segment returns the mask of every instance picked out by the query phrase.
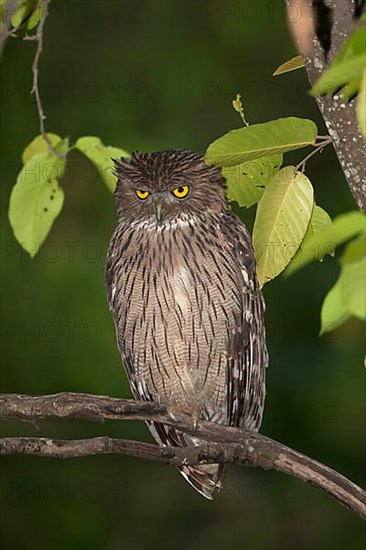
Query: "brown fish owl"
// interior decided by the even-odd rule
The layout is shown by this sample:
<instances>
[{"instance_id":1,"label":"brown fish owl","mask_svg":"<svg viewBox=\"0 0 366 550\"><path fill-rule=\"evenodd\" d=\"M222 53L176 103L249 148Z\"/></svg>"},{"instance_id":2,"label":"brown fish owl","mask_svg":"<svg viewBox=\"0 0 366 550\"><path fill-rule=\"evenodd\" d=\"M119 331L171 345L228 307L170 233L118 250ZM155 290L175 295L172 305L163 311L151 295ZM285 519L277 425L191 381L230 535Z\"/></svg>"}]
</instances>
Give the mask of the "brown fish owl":
<instances>
[{"instance_id":1,"label":"brown fish owl","mask_svg":"<svg viewBox=\"0 0 366 550\"><path fill-rule=\"evenodd\" d=\"M225 195L225 180L218 167L207 165L199 154L184 150L177 150L148 154L136 153L128 160L115 161L115 174L118 178L115 196L118 224L111 240L107 258L106 273L110 307L113 313L118 344L133 394L136 399L162 403L174 410L182 410L198 418L229 426L238 426L251 430L258 430L262 418L265 394L265 369L268 360L263 317L264 305L255 270L255 263L250 236L244 225L229 208ZM224 471L224 465L180 466L180 471L193 487L207 498L211 499L213 491L220 486ZM185 435L177 430L158 423L148 423L149 429L158 443L165 446L184 446L202 443L199 439Z\"/></svg>"}]
</instances>

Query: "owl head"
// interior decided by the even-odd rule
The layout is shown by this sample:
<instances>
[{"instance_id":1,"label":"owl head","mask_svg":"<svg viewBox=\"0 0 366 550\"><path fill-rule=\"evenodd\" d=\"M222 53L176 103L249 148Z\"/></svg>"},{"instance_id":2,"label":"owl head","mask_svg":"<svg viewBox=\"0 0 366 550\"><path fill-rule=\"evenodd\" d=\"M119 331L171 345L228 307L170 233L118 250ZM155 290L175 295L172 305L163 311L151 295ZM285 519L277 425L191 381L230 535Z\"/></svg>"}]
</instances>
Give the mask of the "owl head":
<instances>
[{"instance_id":1,"label":"owl head","mask_svg":"<svg viewBox=\"0 0 366 550\"><path fill-rule=\"evenodd\" d=\"M153 153L144 153L134 152L130 159L114 159L114 173L118 179L115 192L115 205L119 219L140 222L146 221L160 226L180 220L186 220L193 216L205 214L210 209L217 213L228 207L225 196L225 180L218 167L206 164L201 155L187 150L172 150Z\"/></svg>"}]
</instances>

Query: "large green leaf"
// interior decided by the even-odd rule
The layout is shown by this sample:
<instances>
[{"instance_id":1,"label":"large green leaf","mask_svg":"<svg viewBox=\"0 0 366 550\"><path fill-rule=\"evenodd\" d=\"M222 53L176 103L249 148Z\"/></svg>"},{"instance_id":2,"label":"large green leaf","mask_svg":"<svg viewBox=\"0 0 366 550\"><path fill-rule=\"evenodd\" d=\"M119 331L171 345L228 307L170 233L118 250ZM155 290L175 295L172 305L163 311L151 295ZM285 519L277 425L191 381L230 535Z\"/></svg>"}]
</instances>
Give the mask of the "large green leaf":
<instances>
[{"instance_id":1,"label":"large green leaf","mask_svg":"<svg viewBox=\"0 0 366 550\"><path fill-rule=\"evenodd\" d=\"M253 244L257 262L257 273L261 286L282 272L295 254L303 240L309 224L313 208L313 188L307 177L293 167L285 167L277 173L268 186L259 202L253 232Z\"/></svg>"},{"instance_id":2,"label":"large green leaf","mask_svg":"<svg viewBox=\"0 0 366 550\"><path fill-rule=\"evenodd\" d=\"M347 309L344 302L341 291L340 278L329 291L324 300L321 311L321 326L320 335L334 330L351 317L351 315Z\"/></svg>"},{"instance_id":3,"label":"large green leaf","mask_svg":"<svg viewBox=\"0 0 366 550\"><path fill-rule=\"evenodd\" d=\"M353 237L362 233L365 231L365 224L366 216L362 213L358 211L353 211L339 216L333 220L332 224L326 227L320 232L315 234L304 243L301 248L301 253L296 262L291 262L286 271L286 274L291 274L311 262L320 259L326 254L331 254L337 246L344 243Z\"/></svg>"},{"instance_id":4,"label":"large green leaf","mask_svg":"<svg viewBox=\"0 0 366 550\"><path fill-rule=\"evenodd\" d=\"M86 136L78 139L75 146L91 160L97 167L101 176L109 189L114 192L116 181L116 177L112 175L113 163L112 158L126 157L130 156L127 152L117 147L105 146L98 137L90 136Z\"/></svg>"},{"instance_id":5,"label":"large green leaf","mask_svg":"<svg viewBox=\"0 0 366 550\"><path fill-rule=\"evenodd\" d=\"M353 262L347 262L342 265L342 270L339 284L340 282L341 295L346 308L351 313L357 317L364 319L366 318L366 256L364 256Z\"/></svg>"},{"instance_id":6,"label":"large green leaf","mask_svg":"<svg viewBox=\"0 0 366 550\"><path fill-rule=\"evenodd\" d=\"M267 185L278 171L283 161L283 154L278 154L252 161L249 161L235 166L222 168L222 173L225 177L227 182L227 195L229 200L237 202L240 206L244 206L248 208L259 201Z\"/></svg>"},{"instance_id":7,"label":"large green leaf","mask_svg":"<svg viewBox=\"0 0 366 550\"><path fill-rule=\"evenodd\" d=\"M55 219L61 211L64 194L58 183L58 179L63 173L65 161L49 153L42 152L35 155L27 162L19 174L16 183L11 193L9 209L9 219L16 238L23 248L33 257L48 234Z\"/></svg>"},{"instance_id":8,"label":"large green leaf","mask_svg":"<svg viewBox=\"0 0 366 550\"><path fill-rule=\"evenodd\" d=\"M294 117L288 117L260 124L257 124L231 131L210 144L205 155L205 159L207 163L216 164L220 166L233 166L250 160L254 160L266 156L285 152L305 147L314 143L317 135L317 128L314 122L306 119L302 119Z\"/></svg>"}]
</instances>

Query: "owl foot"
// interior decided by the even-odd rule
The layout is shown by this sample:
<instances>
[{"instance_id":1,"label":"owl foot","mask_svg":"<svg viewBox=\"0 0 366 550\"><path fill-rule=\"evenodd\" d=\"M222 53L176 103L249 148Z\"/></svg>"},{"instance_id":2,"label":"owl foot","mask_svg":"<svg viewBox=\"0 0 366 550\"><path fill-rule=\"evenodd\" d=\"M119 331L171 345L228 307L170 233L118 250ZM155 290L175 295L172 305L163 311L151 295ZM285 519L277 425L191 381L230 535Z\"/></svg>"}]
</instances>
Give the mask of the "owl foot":
<instances>
[{"instance_id":1,"label":"owl foot","mask_svg":"<svg viewBox=\"0 0 366 550\"><path fill-rule=\"evenodd\" d=\"M200 420L199 411L195 409L187 410L183 409L181 405L175 404L171 404L167 407L167 411L169 415L174 421L178 421L182 419L182 414L189 416L189 421L192 425L193 430L196 431L199 419Z\"/></svg>"}]
</instances>

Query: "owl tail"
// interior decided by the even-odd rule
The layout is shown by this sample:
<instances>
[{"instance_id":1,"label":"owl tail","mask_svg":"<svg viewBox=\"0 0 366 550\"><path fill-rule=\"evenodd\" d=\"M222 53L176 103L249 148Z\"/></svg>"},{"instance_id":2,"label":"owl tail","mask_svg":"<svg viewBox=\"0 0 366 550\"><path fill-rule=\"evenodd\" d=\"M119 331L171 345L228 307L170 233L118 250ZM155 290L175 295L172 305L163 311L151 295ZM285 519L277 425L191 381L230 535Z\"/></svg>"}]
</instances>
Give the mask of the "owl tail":
<instances>
[{"instance_id":1,"label":"owl tail","mask_svg":"<svg viewBox=\"0 0 366 550\"><path fill-rule=\"evenodd\" d=\"M221 481L225 474L225 465L221 464L206 464L208 465L186 466L178 467L179 471L188 482L202 495L209 500L213 500L213 492L216 490L220 490L222 485Z\"/></svg>"},{"instance_id":2,"label":"owl tail","mask_svg":"<svg viewBox=\"0 0 366 550\"><path fill-rule=\"evenodd\" d=\"M224 476L225 472L225 464L204 464L206 465L188 466L179 466L178 469L185 479L202 495L209 500L213 500L213 491L221 489L221 480ZM147 422L150 430L154 438L161 444L165 446L169 445L175 447L185 447L188 445L203 443L200 440L190 437L175 429L155 422Z\"/></svg>"}]
</instances>

